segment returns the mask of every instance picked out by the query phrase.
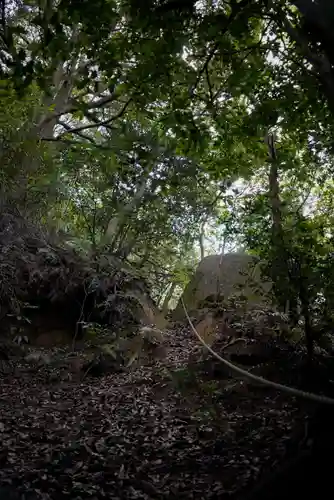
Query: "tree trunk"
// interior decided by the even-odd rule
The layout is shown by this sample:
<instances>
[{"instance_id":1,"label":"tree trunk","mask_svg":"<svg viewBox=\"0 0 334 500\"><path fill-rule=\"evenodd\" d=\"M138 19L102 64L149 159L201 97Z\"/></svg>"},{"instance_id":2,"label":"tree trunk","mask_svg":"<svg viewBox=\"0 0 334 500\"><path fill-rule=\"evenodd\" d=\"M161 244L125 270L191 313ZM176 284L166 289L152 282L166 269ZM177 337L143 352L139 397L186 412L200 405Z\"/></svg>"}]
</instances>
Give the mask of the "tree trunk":
<instances>
[{"instance_id":1,"label":"tree trunk","mask_svg":"<svg viewBox=\"0 0 334 500\"><path fill-rule=\"evenodd\" d=\"M277 160L273 134L269 133L266 139L267 140L270 166L269 175L269 197L272 215L272 229L271 236L272 254L273 252L271 275L273 282L275 295L280 309L285 311L287 306L289 285L288 281L286 251L283 232L282 221L282 204L280 199L280 195L278 175L278 164Z\"/></svg>"},{"instance_id":2,"label":"tree trunk","mask_svg":"<svg viewBox=\"0 0 334 500\"><path fill-rule=\"evenodd\" d=\"M301 262L300 269L300 286L299 295L301 303L301 311L304 318L305 324L305 337L307 352L308 366L310 370L312 368L313 352L314 346L313 329L310 314L310 309L309 296L307 286L307 282L304 276L303 267Z\"/></svg>"},{"instance_id":3,"label":"tree trunk","mask_svg":"<svg viewBox=\"0 0 334 500\"><path fill-rule=\"evenodd\" d=\"M163 302L162 307L162 314L165 315L168 313L169 307L169 303L174 293L177 284L176 282L172 282L166 295Z\"/></svg>"},{"instance_id":4,"label":"tree trunk","mask_svg":"<svg viewBox=\"0 0 334 500\"><path fill-rule=\"evenodd\" d=\"M205 223L204 222L201 226L201 228L199 236L200 255L200 259L203 260L205 256L204 238L205 235L204 226Z\"/></svg>"},{"instance_id":5,"label":"tree trunk","mask_svg":"<svg viewBox=\"0 0 334 500\"><path fill-rule=\"evenodd\" d=\"M127 218L135 209L139 207L144 196L147 188L148 179L151 171L150 168L144 175L138 184L132 199L127 204L120 208L119 213L109 221L108 226L103 239L104 244L108 243L115 244L125 223Z\"/></svg>"},{"instance_id":6,"label":"tree trunk","mask_svg":"<svg viewBox=\"0 0 334 500\"><path fill-rule=\"evenodd\" d=\"M125 240L121 247L117 250L117 254L120 256L121 260L126 260L129 256L137 243L137 236L133 235L132 235Z\"/></svg>"}]
</instances>

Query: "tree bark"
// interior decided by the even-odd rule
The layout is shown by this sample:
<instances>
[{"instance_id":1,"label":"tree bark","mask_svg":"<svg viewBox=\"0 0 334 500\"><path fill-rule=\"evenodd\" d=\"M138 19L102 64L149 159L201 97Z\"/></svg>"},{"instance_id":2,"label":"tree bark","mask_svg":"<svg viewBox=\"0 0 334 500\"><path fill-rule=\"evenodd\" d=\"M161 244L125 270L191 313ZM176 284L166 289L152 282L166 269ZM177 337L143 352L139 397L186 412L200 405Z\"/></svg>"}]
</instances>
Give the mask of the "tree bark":
<instances>
[{"instance_id":1,"label":"tree bark","mask_svg":"<svg viewBox=\"0 0 334 500\"><path fill-rule=\"evenodd\" d=\"M272 215L272 219L271 242L273 255L272 262L271 276L273 281L275 295L280 309L285 312L288 300L288 292L289 288L288 283L287 265L286 252L282 222L282 205L280 197L279 181L278 176L278 165L274 140L274 135L268 132L266 139L268 150L270 167L269 172L269 197Z\"/></svg>"},{"instance_id":2,"label":"tree bark","mask_svg":"<svg viewBox=\"0 0 334 500\"><path fill-rule=\"evenodd\" d=\"M109 221L108 226L103 239L104 244L108 243L115 244L125 223L127 218L141 203L146 191L150 172L152 171L149 168L148 170L141 179L138 183L137 187L133 196L131 200L127 204L120 208L119 213Z\"/></svg>"},{"instance_id":3,"label":"tree bark","mask_svg":"<svg viewBox=\"0 0 334 500\"><path fill-rule=\"evenodd\" d=\"M176 282L172 282L170 285L169 290L168 290L163 302L162 307L162 314L164 315L168 313L169 307L169 303L173 295L177 284Z\"/></svg>"},{"instance_id":4,"label":"tree bark","mask_svg":"<svg viewBox=\"0 0 334 500\"><path fill-rule=\"evenodd\" d=\"M204 239L205 235L205 231L204 229L205 223L206 222L202 223L200 232L199 237L200 255L200 259L203 260L205 255Z\"/></svg>"}]
</instances>

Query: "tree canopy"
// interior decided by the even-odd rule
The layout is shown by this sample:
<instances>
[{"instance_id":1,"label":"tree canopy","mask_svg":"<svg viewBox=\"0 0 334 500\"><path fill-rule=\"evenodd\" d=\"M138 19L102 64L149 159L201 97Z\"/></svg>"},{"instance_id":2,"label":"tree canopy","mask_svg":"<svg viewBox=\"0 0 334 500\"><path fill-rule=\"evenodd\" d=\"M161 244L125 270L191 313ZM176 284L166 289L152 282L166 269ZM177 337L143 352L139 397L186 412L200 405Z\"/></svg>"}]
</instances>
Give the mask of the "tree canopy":
<instances>
[{"instance_id":1,"label":"tree canopy","mask_svg":"<svg viewBox=\"0 0 334 500\"><path fill-rule=\"evenodd\" d=\"M332 45L334 16L330 0L315 3L310 0L269 2L264 0L196 1L104 1L92 2L68 0L52 1L1 0L0 84L1 100L0 116L2 180L1 207L14 207L65 238L78 248L93 255L105 248L146 269L161 301L172 283L173 290L183 283L195 260L209 252L243 247L266 253L268 247L276 249L284 233L284 247L296 234L296 246L304 245L297 234L304 223L311 225L319 244L332 248L331 229L334 86Z\"/></svg>"}]
</instances>

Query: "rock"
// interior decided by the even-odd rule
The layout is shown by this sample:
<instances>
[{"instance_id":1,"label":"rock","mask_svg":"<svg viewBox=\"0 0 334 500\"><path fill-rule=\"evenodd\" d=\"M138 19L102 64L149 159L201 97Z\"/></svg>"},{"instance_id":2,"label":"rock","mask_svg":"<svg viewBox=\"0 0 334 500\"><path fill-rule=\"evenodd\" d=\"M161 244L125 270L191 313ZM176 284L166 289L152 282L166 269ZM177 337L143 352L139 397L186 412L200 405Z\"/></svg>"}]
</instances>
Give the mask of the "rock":
<instances>
[{"instance_id":1,"label":"rock","mask_svg":"<svg viewBox=\"0 0 334 500\"><path fill-rule=\"evenodd\" d=\"M206 257L200 262L194 275L184 291L182 297L189 314L196 316L198 311L205 300L210 297L220 297L225 302L234 295L243 296L247 299L247 304L254 306L267 302L268 300L266 296L271 289L271 282L262 278L259 258L243 253L231 253L224 255L213 255ZM186 318L181 300L172 314L173 321L182 321Z\"/></svg>"},{"instance_id":2,"label":"rock","mask_svg":"<svg viewBox=\"0 0 334 500\"><path fill-rule=\"evenodd\" d=\"M51 360L50 357L42 352L38 351L33 351L26 355L24 359L28 362L30 363L43 364L50 364Z\"/></svg>"}]
</instances>

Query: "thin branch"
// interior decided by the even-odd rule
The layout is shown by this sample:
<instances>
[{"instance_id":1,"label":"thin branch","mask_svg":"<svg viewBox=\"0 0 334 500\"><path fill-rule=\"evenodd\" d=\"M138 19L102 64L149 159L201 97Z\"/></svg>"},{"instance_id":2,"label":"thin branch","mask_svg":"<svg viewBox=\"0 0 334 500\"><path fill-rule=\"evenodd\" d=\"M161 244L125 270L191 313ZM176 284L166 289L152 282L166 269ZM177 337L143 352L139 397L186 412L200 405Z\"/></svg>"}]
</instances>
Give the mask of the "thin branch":
<instances>
[{"instance_id":1,"label":"thin branch","mask_svg":"<svg viewBox=\"0 0 334 500\"><path fill-rule=\"evenodd\" d=\"M226 20L226 22L219 36L226 34L232 23L236 20L239 15L243 10L245 8L249 6L249 0L242 0L238 3L233 3L232 11L230 15ZM219 42L216 42L210 51L197 77L196 81L194 85L190 90L190 97L193 97L196 89L199 83L202 76L207 69L211 61L215 55L217 50L219 46Z\"/></svg>"},{"instance_id":2,"label":"thin branch","mask_svg":"<svg viewBox=\"0 0 334 500\"><path fill-rule=\"evenodd\" d=\"M60 142L69 145L82 145L85 144L81 141L77 140L73 140L63 139L59 137L48 137L46 138L42 138L41 140L45 142Z\"/></svg>"},{"instance_id":3,"label":"thin branch","mask_svg":"<svg viewBox=\"0 0 334 500\"><path fill-rule=\"evenodd\" d=\"M101 118L97 116L97 115L87 111L88 112L82 111L84 112L84 116L91 121L97 124L98 124L101 122ZM109 126L111 125L104 124L104 127L109 130L114 130L114 127Z\"/></svg>"},{"instance_id":4,"label":"thin branch","mask_svg":"<svg viewBox=\"0 0 334 500\"><path fill-rule=\"evenodd\" d=\"M65 106L63 110L58 113L54 114L49 114L51 115L44 119L44 123L47 123L64 115L80 110L84 112L90 109L97 109L102 107L109 103L115 102L115 96L105 96L97 101L93 101L89 103L84 103L82 104L72 98L71 101L67 106Z\"/></svg>"},{"instance_id":5,"label":"thin branch","mask_svg":"<svg viewBox=\"0 0 334 500\"><path fill-rule=\"evenodd\" d=\"M206 78L209 90L210 99L212 107L214 108L213 92L212 86L211 84L209 72L208 68L207 66L205 71L206 75ZM216 115L216 110L214 109L214 115Z\"/></svg>"},{"instance_id":6,"label":"thin branch","mask_svg":"<svg viewBox=\"0 0 334 500\"><path fill-rule=\"evenodd\" d=\"M313 186L309 188L306 195L303 198L301 202L297 208L296 210L296 214L300 215L301 210L305 207L304 206L308 199L312 191L313 187Z\"/></svg>"},{"instance_id":7,"label":"thin branch","mask_svg":"<svg viewBox=\"0 0 334 500\"><path fill-rule=\"evenodd\" d=\"M283 45L285 49L285 53L281 54L282 59L283 63L285 61L288 63L292 62L298 66L304 73L305 71L305 65L302 64L301 60L294 56L291 52L287 46L285 37L280 35L279 40ZM318 74L314 71L310 69L311 70L306 70L314 76L314 77L318 78Z\"/></svg>"},{"instance_id":8,"label":"thin branch","mask_svg":"<svg viewBox=\"0 0 334 500\"><path fill-rule=\"evenodd\" d=\"M190 97L193 97L204 72L207 71L209 65L211 61L215 55L218 48L219 44L220 43L216 42L213 47L210 51L202 67L197 76L195 84L192 87L190 91Z\"/></svg>"},{"instance_id":9,"label":"thin branch","mask_svg":"<svg viewBox=\"0 0 334 500\"><path fill-rule=\"evenodd\" d=\"M67 133L73 133L78 134L78 132L89 129L106 126L107 125L119 118L124 114L127 108L131 102L132 100L132 96L124 105L122 109L115 115L107 120L106 120L91 124L83 125L76 127L72 128L67 125L66 127L63 122L59 123L67 130L64 133L59 135L58 137Z\"/></svg>"},{"instance_id":10,"label":"thin branch","mask_svg":"<svg viewBox=\"0 0 334 500\"><path fill-rule=\"evenodd\" d=\"M83 105L84 110L100 108L106 105L107 104L112 102L116 100L116 96L114 95L107 95L109 96L104 96L99 99L99 100L88 103L90 104L86 103ZM76 106L73 110L79 109L80 103L79 103L74 100L72 102L73 104L71 105Z\"/></svg>"},{"instance_id":11,"label":"thin branch","mask_svg":"<svg viewBox=\"0 0 334 500\"><path fill-rule=\"evenodd\" d=\"M81 146L85 144L84 141L74 140L65 139L61 137L58 137L54 138L42 138L42 141L47 142L57 142L65 144L63 145L68 145ZM109 146L104 146L95 142L89 138L87 138L93 146L95 146L97 149L109 151L113 151L114 149L113 147ZM80 135L80 137L86 137L81 135Z\"/></svg>"},{"instance_id":12,"label":"thin branch","mask_svg":"<svg viewBox=\"0 0 334 500\"><path fill-rule=\"evenodd\" d=\"M201 343L214 357L220 361L229 369L233 372L253 382L259 383L294 396L301 397L304 399L310 400L319 403L324 403L332 405L334 404L334 399L331 398L300 390L294 388L270 381L260 376L255 375L247 371L242 369L223 358L210 347L202 338L197 331L190 318L182 297L181 298L181 302L188 322L194 334Z\"/></svg>"},{"instance_id":13,"label":"thin branch","mask_svg":"<svg viewBox=\"0 0 334 500\"><path fill-rule=\"evenodd\" d=\"M318 70L321 77L325 79L331 72L331 66L328 60L325 55L319 56L310 50L307 39L296 29L293 26L288 19L281 19L281 22L284 28L293 41L300 47L304 55L313 66Z\"/></svg>"},{"instance_id":14,"label":"thin branch","mask_svg":"<svg viewBox=\"0 0 334 500\"><path fill-rule=\"evenodd\" d=\"M68 133L72 133L72 129L69 125L64 122L59 122L59 126L60 125L66 129L66 132L65 132L55 138L58 140L60 140L62 136ZM76 134L77 135L86 141L88 141L96 145L96 143L94 139L90 137L85 134L80 133L80 131L77 131Z\"/></svg>"}]
</instances>

